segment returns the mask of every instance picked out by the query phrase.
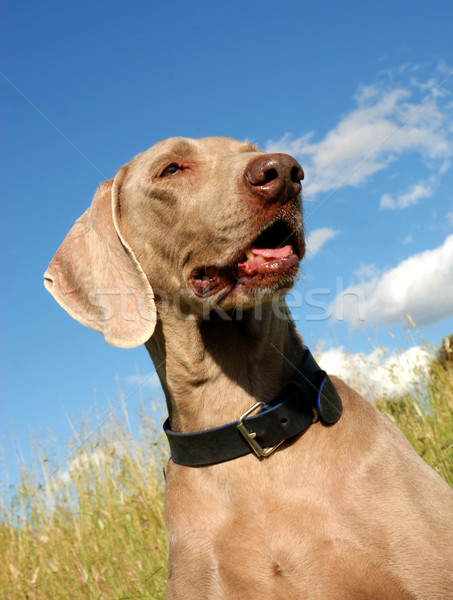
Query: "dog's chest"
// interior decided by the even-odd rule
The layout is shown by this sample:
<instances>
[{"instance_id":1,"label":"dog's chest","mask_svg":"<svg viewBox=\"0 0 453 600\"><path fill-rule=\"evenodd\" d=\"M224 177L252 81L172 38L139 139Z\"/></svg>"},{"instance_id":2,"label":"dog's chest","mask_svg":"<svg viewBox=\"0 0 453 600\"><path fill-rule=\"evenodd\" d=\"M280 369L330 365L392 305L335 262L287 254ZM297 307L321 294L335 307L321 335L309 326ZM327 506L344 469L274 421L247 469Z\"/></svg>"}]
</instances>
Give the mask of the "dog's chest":
<instances>
[{"instance_id":1,"label":"dog's chest","mask_svg":"<svg viewBox=\"0 0 453 600\"><path fill-rule=\"evenodd\" d=\"M301 599L305 597L304 590L314 589L315 580L312 562L313 556L307 561L310 552L308 546L304 552L297 543L286 540L286 544L278 542L264 532L250 534L249 528L245 527L240 529L226 529L211 539L207 539L208 531L200 532L199 536L192 532L185 540L178 540L171 544L168 589L168 599L199 600L236 600L243 597L249 600L268 598L275 600Z\"/></svg>"},{"instance_id":2,"label":"dog's chest","mask_svg":"<svg viewBox=\"0 0 453 600\"><path fill-rule=\"evenodd\" d=\"M322 556L325 564L329 550L323 531L315 526L325 508L323 502L315 503L297 490L287 489L283 494L276 482L274 487L243 480L238 488L206 485L201 478L189 485L178 477L178 485L173 486L171 479L167 491L167 521L170 543L168 598L224 600L241 598L254 599L271 598L275 599L304 598L304 590L314 589L317 585L313 561Z\"/></svg>"}]
</instances>

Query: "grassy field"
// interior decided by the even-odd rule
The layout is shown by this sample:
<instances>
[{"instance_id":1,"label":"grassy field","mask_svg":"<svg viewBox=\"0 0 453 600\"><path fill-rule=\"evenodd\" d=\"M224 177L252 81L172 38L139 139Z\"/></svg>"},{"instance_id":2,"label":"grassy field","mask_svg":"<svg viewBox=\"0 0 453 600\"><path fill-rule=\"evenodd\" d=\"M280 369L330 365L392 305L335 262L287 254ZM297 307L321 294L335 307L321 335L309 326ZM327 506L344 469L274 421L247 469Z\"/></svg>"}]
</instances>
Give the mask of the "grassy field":
<instances>
[{"instance_id":1,"label":"grassy field","mask_svg":"<svg viewBox=\"0 0 453 600\"><path fill-rule=\"evenodd\" d=\"M142 413L140 420L140 431L132 435L125 424L128 420L112 418L98 430L98 424L86 423L82 431L76 433L67 452L69 458L61 469L49 458L49 448L41 452L36 464L24 468L20 485L12 496L1 499L0 550L0 600L52 600L164 598L166 575L167 545L163 516L163 473L165 444L148 413ZM87 439L89 432L97 429L97 434Z\"/></svg>"},{"instance_id":2,"label":"grassy field","mask_svg":"<svg viewBox=\"0 0 453 600\"><path fill-rule=\"evenodd\" d=\"M0 495L0 600L110 600L147 598L155 600L164 598L167 544L163 520L163 467L165 462L166 446L148 413L144 412L140 419L139 431L132 434L126 426L126 419L109 419L106 424L87 424L75 433L67 452L69 458L61 469L48 457L49 449L37 449L37 464L24 466L21 483L12 493ZM436 360L428 378L420 378L412 392L401 396L377 398L374 403L400 427L420 455L453 486L453 370ZM86 432L98 429L95 439Z\"/></svg>"}]
</instances>

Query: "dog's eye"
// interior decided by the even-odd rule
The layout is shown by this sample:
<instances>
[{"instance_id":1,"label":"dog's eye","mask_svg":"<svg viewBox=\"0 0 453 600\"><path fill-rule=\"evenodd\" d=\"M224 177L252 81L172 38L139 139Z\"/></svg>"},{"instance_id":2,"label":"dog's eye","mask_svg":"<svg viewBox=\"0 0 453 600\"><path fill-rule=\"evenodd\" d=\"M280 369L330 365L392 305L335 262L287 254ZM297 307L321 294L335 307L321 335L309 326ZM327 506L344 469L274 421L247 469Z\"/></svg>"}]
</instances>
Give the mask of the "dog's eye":
<instances>
[{"instance_id":1,"label":"dog's eye","mask_svg":"<svg viewBox=\"0 0 453 600\"><path fill-rule=\"evenodd\" d=\"M167 177L172 176L182 171L182 167L175 163L171 163L173 164L168 165L162 172L159 177L164 178L162 177Z\"/></svg>"}]
</instances>

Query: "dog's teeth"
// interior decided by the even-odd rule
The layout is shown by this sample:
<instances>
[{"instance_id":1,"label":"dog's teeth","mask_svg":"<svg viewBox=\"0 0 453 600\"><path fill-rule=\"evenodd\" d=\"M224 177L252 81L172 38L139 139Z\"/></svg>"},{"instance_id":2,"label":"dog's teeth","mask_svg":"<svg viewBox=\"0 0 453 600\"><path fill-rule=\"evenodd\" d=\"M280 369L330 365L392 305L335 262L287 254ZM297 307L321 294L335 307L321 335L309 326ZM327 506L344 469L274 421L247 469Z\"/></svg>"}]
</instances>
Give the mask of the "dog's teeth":
<instances>
[{"instance_id":1,"label":"dog's teeth","mask_svg":"<svg viewBox=\"0 0 453 600\"><path fill-rule=\"evenodd\" d=\"M249 249L248 251L247 249L245 253L247 258L248 259L250 260L254 258L253 252Z\"/></svg>"}]
</instances>

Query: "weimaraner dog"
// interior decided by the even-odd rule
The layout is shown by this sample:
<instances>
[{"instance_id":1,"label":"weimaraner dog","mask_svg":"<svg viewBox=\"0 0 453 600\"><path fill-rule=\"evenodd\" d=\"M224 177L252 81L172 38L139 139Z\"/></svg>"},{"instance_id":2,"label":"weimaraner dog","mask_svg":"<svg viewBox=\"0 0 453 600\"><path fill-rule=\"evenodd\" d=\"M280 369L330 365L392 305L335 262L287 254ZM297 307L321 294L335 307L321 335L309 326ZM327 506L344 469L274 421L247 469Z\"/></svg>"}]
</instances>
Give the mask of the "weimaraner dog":
<instances>
[{"instance_id":1,"label":"weimaraner dog","mask_svg":"<svg viewBox=\"0 0 453 600\"><path fill-rule=\"evenodd\" d=\"M104 334L106 342L123 348L146 344L161 381L168 402L169 418L165 425L171 452L166 481L166 521L170 544L167 596L168 600L365 600L453 599L453 493L444 480L419 458L396 427L341 380L325 375L301 342L283 298L295 280L305 250L301 206L302 167L286 154L265 154L253 145L227 138L173 139L157 143L122 167L113 179L101 184L91 205L70 230L45 274L45 286L73 318Z\"/></svg>"}]
</instances>

